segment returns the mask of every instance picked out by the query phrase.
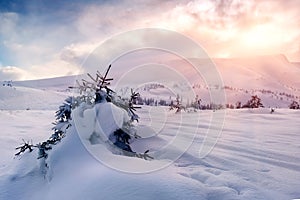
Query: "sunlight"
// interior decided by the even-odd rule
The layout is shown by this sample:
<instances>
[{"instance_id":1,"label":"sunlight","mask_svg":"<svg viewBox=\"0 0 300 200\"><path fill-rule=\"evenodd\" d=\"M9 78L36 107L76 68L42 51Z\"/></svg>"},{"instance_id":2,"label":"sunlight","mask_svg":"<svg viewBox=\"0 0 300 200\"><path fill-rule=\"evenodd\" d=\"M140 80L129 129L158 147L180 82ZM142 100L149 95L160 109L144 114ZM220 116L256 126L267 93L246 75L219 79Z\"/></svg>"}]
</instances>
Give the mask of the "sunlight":
<instances>
[{"instance_id":1,"label":"sunlight","mask_svg":"<svg viewBox=\"0 0 300 200\"><path fill-rule=\"evenodd\" d=\"M266 50L270 50L275 47L279 47L278 46L281 42L283 37L282 36L281 31L275 30L275 28L270 26L264 26L260 25L262 26L256 26L247 32L243 33L241 37L241 41L242 45L248 48L255 49Z\"/></svg>"}]
</instances>

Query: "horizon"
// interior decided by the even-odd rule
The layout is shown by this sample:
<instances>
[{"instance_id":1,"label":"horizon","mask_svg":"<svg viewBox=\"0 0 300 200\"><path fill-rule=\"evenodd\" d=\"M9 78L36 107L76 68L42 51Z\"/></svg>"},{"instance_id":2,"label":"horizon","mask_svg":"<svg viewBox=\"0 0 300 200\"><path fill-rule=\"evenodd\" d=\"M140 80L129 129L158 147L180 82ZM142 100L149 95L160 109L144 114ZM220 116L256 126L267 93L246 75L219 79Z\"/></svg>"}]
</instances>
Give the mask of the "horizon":
<instances>
[{"instance_id":1,"label":"horizon","mask_svg":"<svg viewBox=\"0 0 300 200\"><path fill-rule=\"evenodd\" d=\"M0 2L0 21L1 25L0 36L0 80L30 80L81 74L81 66L90 53L104 41L113 36L126 31L143 28L160 28L175 31L190 38L202 46L209 56L213 59L253 58L261 56L284 55L290 63L300 62L300 36L299 25L300 15L297 8L300 7L300 1L294 0L285 1L281 0L275 2L251 0L245 1L236 0L232 1L223 0L217 1L166 1L162 2L158 1L140 3L139 1L116 1L77 0L70 3L66 1L44 1L32 0L26 1L13 0Z\"/></svg>"},{"instance_id":2,"label":"horizon","mask_svg":"<svg viewBox=\"0 0 300 200\"><path fill-rule=\"evenodd\" d=\"M248 56L243 57L221 58L191 58L189 59L206 60L210 60L212 61L214 65L216 65L219 72L220 74L220 68L226 66L225 62L223 65L222 61L230 61L234 64L238 63L238 61L243 61L246 63L242 63L241 67L244 67L250 63L247 63L248 60L254 61L259 61L258 63L261 61L265 62L268 61L274 61L270 59L276 58L281 59L282 59L295 66L297 70L299 62L293 62L289 61L287 57L285 55L281 54L272 54L274 55L270 55ZM1 82L11 81L15 82L32 81L36 81L43 80L60 78L85 75L88 73L93 73L91 74L95 73L91 70L92 71L80 71L79 73L75 74L65 74L61 75L61 74L49 76L41 77L30 77L26 79L0 79ZM169 61L164 61L167 62L178 61L179 63L183 60L176 57L174 61L174 59L169 59ZM126 63L125 67L126 68L121 70L121 72L125 72L128 67L131 68L131 63L128 64ZM113 64L112 67L114 68L115 64L118 68L121 64L117 62ZM172 66L169 67L176 69L175 68L179 69L177 65L178 64L173 65L170 63ZM116 75L120 78L121 73L116 72L115 76ZM255 63L257 64L251 65L253 67L261 65L259 64ZM105 65L103 68L100 69L106 69ZM281 66L280 62L277 66ZM185 76L184 73L181 75ZM125 61L126 62L126 58L123 62Z\"/></svg>"},{"instance_id":3,"label":"horizon","mask_svg":"<svg viewBox=\"0 0 300 200\"><path fill-rule=\"evenodd\" d=\"M216 65L219 72L219 68L224 66L217 61L231 61L236 62L241 60L245 60L246 61L250 59L252 61L258 61L262 59L263 59L264 63L266 60L270 61L275 58L275 57L280 59L281 58L285 60L289 63L293 65L295 65L300 64L300 62L291 62L285 55L281 54L272 54L274 55L269 55L249 56L240 57L224 58L219 57L209 58L191 58L189 59L206 60L210 60ZM91 70L90 72L84 71L80 71L79 73L75 74L67 74L50 76L40 77L30 77L26 79L0 79L1 82L11 81L15 82L43 80L61 78L68 77L85 75L88 73L93 73ZM179 61L180 63L181 59L171 59L168 61ZM170 67L172 68L174 67L178 69L178 66L175 65ZM113 63L116 64L118 68L120 63ZM131 62L130 64L126 65L125 68L130 66ZM125 61L126 63L126 58L123 62ZM249 63L245 63L245 65L247 64ZM246 66L240 65L244 67ZM218 62L218 64L215 63ZM125 69L121 70L124 71L124 70ZM104 69L106 68L105 66Z\"/></svg>"}]
</instances>

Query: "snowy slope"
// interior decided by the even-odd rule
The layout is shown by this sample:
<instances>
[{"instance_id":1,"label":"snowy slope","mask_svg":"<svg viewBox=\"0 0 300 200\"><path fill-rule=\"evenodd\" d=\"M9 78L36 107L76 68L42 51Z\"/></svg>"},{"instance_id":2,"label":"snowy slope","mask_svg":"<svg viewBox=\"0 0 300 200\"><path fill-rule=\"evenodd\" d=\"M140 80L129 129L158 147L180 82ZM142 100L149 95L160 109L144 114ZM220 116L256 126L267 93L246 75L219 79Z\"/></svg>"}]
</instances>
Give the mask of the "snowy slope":
<instances>
[{"instance_id":1,"label":"snowy slope","mask_svg":"<svg viewBox=\"0 0 300 200\"><path fill-rule=\"evenodd\" d=\"M284 55L273 55L271 56L266 56L247 58L217 59L213 59L213 65L210 60L194 58L190 59L196 64L199 74L192 65L182 60L168 60L163 63L175 71L169 70L165 74L162 66L156 66L152 68L154 72L148 73L142 70L139 73L135 72L132 76L126 74L127 78L123 78L128 81L123 81L122 85L128 84L129 87L135 87L138 85L139 91L142 95L165 100L172 96L174 101L177 94L183 97L183 102L191 101L195 98L195 94L198 94L204 104L207 104L216 101L211 99L208 88L212 86L207 85L207 81L203 75L207 72L207 67L216 67L223 82L219 86L219 88L227 87L220 92L225 92L227 99L227 103L235 105L237 101L241 101L244 105L253 95L258 95L262 100L265 107L279 107L286 108L293 100L300 101L300 69L298 64L289 62ZM132 85L131 80L138 75L140 81L148 81L164 85L165 89L160 88L154 89L149 89L143 84L138 84ZM170 76L173 73L182 75L180 76Z\"/></svg>"},{"instance_id":2,"label":"snowy slope","mask_svg":"<svg viewBox=\"0 0 300 200\"><path fill-rule=\"evenodd\" d=\"M52 78L44 79L32 80L18 81L14 81L13 84L14 86L18 86L27 87L38 89L57 90L55 91L62 90L66 90L69 86L73 86L74 85L76 80L80 80L82 75L77 75L79 76L68 76Z\"/></svg>"},{"instance_id":3,"label":"snowy slope","mask_svg":"<svg viewBox=\"0 0 300 200\"><path fill-rule=\"evenodd\" d=\"M0 87L0 110L23 110L27 109L36 110L55 110L58 106L67 96L72 94L69 92L59 92L48 90L44 90L27 87Z\"/></svg>"},{"instance_id":4,"label":"snowy slope","mask_svg":"<svg viewBox=\"0 0 300 200\"><path fill-rule=\"evenodd\" d=\"M17 81L12 81L12 87L6 86L0 86L0 110L23 110L27 109L34 110L56 110L66 97L73 95L73 92L68 89L69 86L74 86L76 78L80 80L81 76L65 76L67 77L62 77L46 79L35 80Z\"/></svg>"},{"instance_id":5,"label":"snowy slope","mask_svg":"<svg viewBox=\"0 0 300 200\"><path fill-rule=\"evenodd\" d=\"M245 103L250 99L251 95L258 95L266 107L279 107L286 108L293 100L300 101L300 80L299 82L300 69L298 63L291 63L282 55L269 56L249 58L223 59L213 59L223 81L223 86L226 86L225 92L228 104L234 104L238 101ZM182 76L170 76L168 71L164 76L162 72L158 77L156 72L162 67L158 66L153 67L154 72L149 73L145 73L146 67L134 73L130 71L126 73L125 69L112 68L112 73L117 77L125 76L124 81L113 80L112 87L117 87L118 91L123 90L119 94L128 93L132 87L142 94L143 97L168 100L171 96L174 100L177 94L183 97L184 102L191 101L195 98L195 94L198 94L204 104L215 102L210 97L208 86L201 75L196 72L189 64L180 60L173 60L164 62ZM21 101L25 98L26 105L18 108L25 109L28 107L32 109L42 109L41 106L34 107L44 101L46 106L48 101L51 105L59 103L66 95L70 95L66 89L70 86L74 85L76 79L80 80L83 78L90 80L85 74L79 76L70 76L48 79L25 81L17 81L13 82L13 86L17 91L10 91L6 88L0 87L0 105L0 109L13 109L7 105L1 99L12 99L15 97L14 103L20 105L24 102L19 102L18 99ZM205 66L212 66L211 61L203 59L192 59L197 65L200 70ZM154 82L165 86L163 88L148 88ZM138 84L133 84L132 79L136 77L136 73L139 73ZM52 100L51 96L56 96ZM153 81L148 83L147 80ZM28 96L24 94L28 92Z\"/></svg>"},{"instance_id":6,"label":"snowy slope","mask_svg":"<svg viewBox=\"0 0 300 200\"><path fill-rule=\"evenodd\" d=\"M300 79L299 81L300 69L295 64L291 63L282 55L277 56L269 56L253 58L235 59L216 59L214 60L222 76L225 85L230 86L236 90L226 90L228 102L235 103L238 98L237 97L241 95L245 97L240 97L243 101L247 95L244 91L248 90L248 97L252 94L256 94L261 97L267 106L274 107L287 107L291 101L300 99ZM279 93L294 95L294 97L290 97ZM265 90L269 93L263 93L262 90Z\"/></svg>"}]
</instances>

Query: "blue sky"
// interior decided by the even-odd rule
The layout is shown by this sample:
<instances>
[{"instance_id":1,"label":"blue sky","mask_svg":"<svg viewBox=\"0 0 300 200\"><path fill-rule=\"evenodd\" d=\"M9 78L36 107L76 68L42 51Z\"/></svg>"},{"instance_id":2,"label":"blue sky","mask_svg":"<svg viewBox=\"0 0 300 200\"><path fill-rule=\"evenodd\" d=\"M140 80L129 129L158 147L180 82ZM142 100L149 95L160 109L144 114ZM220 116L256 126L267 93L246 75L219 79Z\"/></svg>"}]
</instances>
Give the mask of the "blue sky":
<instances>
[{"instance_id":1,"label":"blue sky","mask_svg":"<svg viewBox=\"0 0 300 200\"><path fill-rule=\"evenodd\" d=\"M113 1L79 0L72 1L58 0L1 0L0 5L0 80L15 79L29 79L68 75L80 73L80 65L92 50L109 37L116 34L138 28L157 27L177 31L193 39L203 46L211 57L238 57L271 54L285 54L291 61L300 61L300 15L298 9L300 5L300 0L280 0L276 1L264 0L206 0L162 1L158 0L148 1L131 0L123 1Z\"/></svg>"}]
</instances>

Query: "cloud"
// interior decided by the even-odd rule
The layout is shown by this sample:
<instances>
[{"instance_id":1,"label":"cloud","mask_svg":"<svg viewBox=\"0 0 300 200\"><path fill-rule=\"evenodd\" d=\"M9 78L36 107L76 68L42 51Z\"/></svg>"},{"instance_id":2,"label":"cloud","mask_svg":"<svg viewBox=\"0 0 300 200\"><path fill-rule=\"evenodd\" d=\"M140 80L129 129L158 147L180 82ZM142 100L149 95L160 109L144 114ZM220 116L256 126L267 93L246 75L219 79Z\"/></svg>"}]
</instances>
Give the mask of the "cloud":
<instances>
[{"instance_id":1,"label":"cloud","mask_svg":"<svg viewBox=\"0 0 300 200\"><path fill-rule=\"evenodd\" d=\"M288 3L283 6L284 1L269 1L265 0L261 1L255 0L250 1L228 0L223 0L199 1L195 0L185 4L181 4L166 12L162 20L162 27L168 27L174 30L177 30L193 38L206 48L206 49L213 58L220 55L227 55L233 57L246 56L260 54L275 54L282 53L293 59L300 59L300 54L297 58L293 56L297 51L292 49L298 49L300 32L299 26L300 16L296 8L300 7L300 2L295 0ZM287 14L284 10L291 5L291 8Z\"/></svg>"},{"instance_id":2,"label":"cloud","mask_svg":"<svg viewBox=\"0 0 300 200\"><path fill-rule=\"evenodd\" d=\"M66 62L79 66L80 66L89 55L99 44L100 43L95 43L87 42L85 43L79 43L73 44L73 43L69 45L64 47L59 54L59 59Z\"/></svg>"},{"instance_id":3,"label":"cloud","mask_svg":"<svg viewBox=\"0 0 300 200\"><path fill-rule=\"evenodd\" d=\"M0 80L15 80L26 79L30 79L31 75L26 72L26 71L14 66L9 66L1 67L0 65Z\"/></svg>"},{"instance_id":4,"label":"cloud","mask_svg":"<svg viewBox=\"0 0 300 200\"><path fill-rule=\"evenodd\" d=\"M280 53L285 54L292 60L300 60L299 48L300 40L300 15L298 9L300 5L300 0L280 0L276 1L264 0L251 0L247 1L233 0L210 0L162 1L158 0L143 2L137 0L129 1L89 1L85 2L78 0L71 4L62 3L56 6L39 3L34 6L23 3L22 9L12 9L8 11L0 11L0 61L3 66L16 66L35 76L34 74L44 76L58 74L74 73L80 71L80 67L90 52L105 40L124 31L140 28L154 27L174 30L189 36L203 46L212 57L224 56L235 57L257 54L275 54ZM60 65L60 70L52 66ZM34 69L40 72L30 71Z\"/></svg>"},{"instance_id":5,"label":"cloud","mask_svg":"<svg viewBox=\"0 0 300 200\"><path fill-rule=\"evenodd\" d=\"M101 38L102 41L104 37L109 37L113 35L124 31L128 31L132 29L143 28L155 25L155 23L159 21L158 18L166 12L174 7L179 1L162 1L156 0L148 2L144 2L137 0L130 1L118 1L114 3L109 3L105 4L101 3L92 3L87 5L79 12L74 24L78 31L81 35L90 39Z\"/></svg>"},{"instance_id":6,"label":"cloud","mask_svg":"<svg viewBox=\"0 0 300 200\"><path fill-rule=\"evenodd\" d=\"M61 76L76 75L80 74L82 72L78 66L72 64L58 59L59 60L54 60L49 62L42 65L35 65L31 67L28 71L30 71L32 72L32 76L36 78L36 79L45 78L57 77Z\"/></svg>"}]
</instances>

